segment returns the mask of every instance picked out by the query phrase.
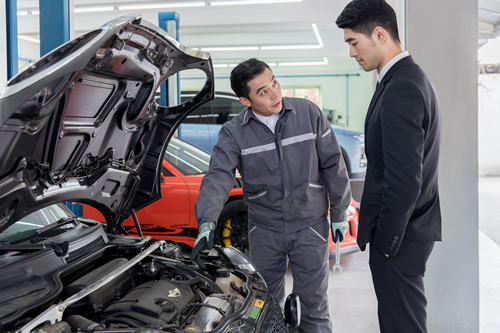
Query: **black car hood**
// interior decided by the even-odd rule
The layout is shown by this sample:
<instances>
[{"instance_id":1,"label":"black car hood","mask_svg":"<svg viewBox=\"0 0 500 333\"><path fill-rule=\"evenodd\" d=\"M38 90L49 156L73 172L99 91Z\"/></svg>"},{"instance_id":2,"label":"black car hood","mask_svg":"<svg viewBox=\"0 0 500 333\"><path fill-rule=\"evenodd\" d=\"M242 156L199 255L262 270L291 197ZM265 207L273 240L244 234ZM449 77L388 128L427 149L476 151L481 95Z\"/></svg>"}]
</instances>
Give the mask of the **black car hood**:
<instances>
[{"instance_id":1,"label":"black car hood","mask_svg":"<svg viewBox=\"0 0 500 333\"><path fill-rule=\"evenodd\" d=\"M195 108L213 97L213 71L209 54L184 48L159 28L134 16L121 16L98 29L61 46L12 79L0 92L0 231L27 214L55 202L76 201L89 204L99 209L106 219L108 231L116 231L122 220L132 212L160 199L159 179L162 156L169 139L181 121ZM155 102L154 93L166 78L184 69L201 69L208 78L201 92L186 103L170 108L162 107Z\"/></svg>"}]
</instances>

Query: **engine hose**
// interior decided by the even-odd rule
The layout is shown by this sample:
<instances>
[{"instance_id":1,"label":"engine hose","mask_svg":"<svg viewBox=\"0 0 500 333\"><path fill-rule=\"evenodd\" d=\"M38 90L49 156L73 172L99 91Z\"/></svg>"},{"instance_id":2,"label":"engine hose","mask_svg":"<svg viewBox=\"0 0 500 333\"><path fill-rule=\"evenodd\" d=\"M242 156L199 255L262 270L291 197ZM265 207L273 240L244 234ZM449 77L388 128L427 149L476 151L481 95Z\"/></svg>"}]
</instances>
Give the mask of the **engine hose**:
<instances>
[{"instance_id":1,"label":"engine hose","mask_svg":"<svg viewBox=\"0 0 500 333\"><path fill-rule=\"evenodd\" d=\"M74 332L78 329L83 330L90 331L103 328L100 324L90 320L80 315L73 315L68 317L64 320L70 325Z\"/></svg>"}]
</instances>

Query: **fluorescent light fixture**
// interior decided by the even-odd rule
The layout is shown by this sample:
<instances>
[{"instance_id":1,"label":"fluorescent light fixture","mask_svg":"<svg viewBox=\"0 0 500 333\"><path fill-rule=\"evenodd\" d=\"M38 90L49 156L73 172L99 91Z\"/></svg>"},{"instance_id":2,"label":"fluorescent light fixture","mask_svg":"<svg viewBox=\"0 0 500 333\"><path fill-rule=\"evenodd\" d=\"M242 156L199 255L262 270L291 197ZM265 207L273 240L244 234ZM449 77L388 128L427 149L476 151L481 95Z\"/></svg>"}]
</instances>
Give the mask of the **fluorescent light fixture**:
<instances>
[{"instance_id":1,"label":"fluorescent light fixture","mask_svg":"<svg viewBox=\"0 0 500 333\"><path fill-rule=\"evenodd\" d=\"M309 66L326 65L328 64L328 60L325 56L323 59L323 61L313 62L283 62L277 64L280 66Z\"/></svg>"},{"instance_id":2,"label":"fluorescent light fixture","mask_svg":"<svg viewBox=\"0 0 500 333\"><path fill-rule=\"evenodd\" d=\"M259 50L259 47L257 46L238 46L236 47L202 47L201 50L210 52L211 51L250 51Z\"/></svg>"},{"instance_id":3,"label":"fluorescent light fixture","mask_svg":"<svg viewBox=\"0 0 500 333\"><path fill-rule=\"evenodd\" d=\"M231 64L214 64L213 67L216 68L223 68L234 67L238 65L238 64L233 63ZM278 65L275 63L267 63L268 65L272 67Z\"/></svg>"},{"instance_id":4,"label":"fluorescent light fixture","mask_svg":"<svg viewBox=\"0 0 500 333\"><path fill-rule=\"evenodd\" d=\"M273 45L261 46L261 50L280 50L301 49L316 49L323 48L324 46L323 42L318 30L317 25L313 23L312 26L315 36L317 40L318 44L312 45L313 44L305 45L299 45L301 44L293 45Z\"/></svg>"},{"instance_id":5,"label":"fluorescent light fixture","mask_svg":"<svg viewBox=\"0 0 500 333\"><path fill-rule=\"evenodd\" d=\"M299 49L317 49L323 47L319 45L269 45L267 46L261 46L261 50L280 50Z\"/></svg>"},{"instance_id":6,"label":"fluorescent light fixture","mask_svg":"<svg viewBox=\"0 0 500 333\"><path fill-rule=\"evenodd\" d=\"M153 3L155 4L149 3L150 4L132 5L121 5L117 8L120 10L133 10L154 9L170 8L193 7L200 7L205 6L205 2L194 2L172 3L162 3L158 2L160 3Z\"/></svg>"},{"instance_id":7,"label":"fluorescent light fixture","mask_svg":"<svg viewBox=\"0 0 500 333\"><path fill-rule=\"evenodd\" d=\"M244 5L263 4L267 4L288 3L293 3L302 2L302 0L236 0L234 1L213 1L209 2L210 7L211 6L223 6L240 5Z\"/></svg>"},{"instance_id":8,"label":"fluorescent light fixture","mask_svg":"<svg viewBox=\"0 0 500 333\"><path fill-rule=\"evenodd\" d=\"M316 24L314 23L313 22L312 27L314 32L319 45L321 46L319 47L323 47L324 45L321 37L319 33L319 31Z\"/></svg>"},{"instance_id":9,"label":"fluorescent light fixture","mask_svg":"<svg viewBox=\"0 0 500 333\"><path fill-rule=\"evenodd\" d=\"M18 16L24 16L28 15L28 11L26 10L18 10L17 13Z\"/></svg>"},{"instance_id":10,"label":"fluorescent light fixture","mask_svg":"<svg viewBox=\"0 0 500 333\"><path fill-rule=\"evenodd\" d=\"M18 39L20 39L31 42L35 43L40 44L40 40L37 39L32 37L22 35L18 35Z\"/></svg>"},{"instance_id":11,"label":"fluorescent light fixture","mask_svg":"<svg viewBox=\"0 0 500 333\"><path fill-rule=\"evenodd\" d=\"M39 15L40 11L39 13L39 10L31 10L31 15Z\"/></svg>"},{"instance_id":12,"label":"fluorescent light fixture","mask_svg":"<svg viewBox=\"0 0 500 333\"><path fill-rule=\"evenodd\" d=\"M75 7L73 11L75 13L87 13L96 12L113 11L115 7L111 6L94 6L92 7Z\"/></svg>"}]
</instances>

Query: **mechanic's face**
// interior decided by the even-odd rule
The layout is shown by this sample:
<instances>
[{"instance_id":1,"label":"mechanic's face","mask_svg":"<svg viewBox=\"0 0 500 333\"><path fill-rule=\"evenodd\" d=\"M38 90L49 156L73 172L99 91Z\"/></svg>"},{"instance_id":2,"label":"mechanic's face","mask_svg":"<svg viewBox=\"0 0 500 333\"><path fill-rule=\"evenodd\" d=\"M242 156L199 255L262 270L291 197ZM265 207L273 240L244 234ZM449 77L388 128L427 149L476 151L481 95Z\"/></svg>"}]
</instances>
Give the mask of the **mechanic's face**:
<instances>
[{"instance_id":1,"label":"mechanic's face","mask_svg":"<svg viewBox=\"0 0 500 333\"><path fill-rule=\"evenodd\" d=\"M240 102L245 106L250 108L259 115L267 117L280 112L282 108L282 99L281 88L279 83L273 74L272 71L266 68L263 72L255 77L247 83L249 90L249 94L248 98L242 97L239 98Z\"/></svg>"},{"instance_id":2,"label":"mechanic's face","mask_svg":"<svg viewBox=\"0 0 500 333\"><path fill-rule=\"evenodd\" d=\"M348 28L344 28L344 41L349 44L349 56L355 58L359 65L366 71L377 69L379 73L382 68L381 63L382 56L375 29L371 36L368 36L362 33L358 33Z\"/></svg>"}]
</instances>

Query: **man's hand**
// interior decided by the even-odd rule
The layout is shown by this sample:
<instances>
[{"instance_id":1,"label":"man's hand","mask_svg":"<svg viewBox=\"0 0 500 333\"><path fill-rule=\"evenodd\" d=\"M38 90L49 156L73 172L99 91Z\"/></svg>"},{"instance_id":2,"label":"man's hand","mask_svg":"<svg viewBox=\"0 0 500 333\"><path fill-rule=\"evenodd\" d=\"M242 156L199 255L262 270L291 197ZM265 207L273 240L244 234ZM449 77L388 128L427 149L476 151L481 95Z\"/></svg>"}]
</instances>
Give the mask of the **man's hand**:
<instances>
[{"instance_id":1,"label":"man's hand","mask_svg":"<svg viewBox=\"0 0 500 333\"><path fill-rule=\"evenodd\" d=\"M200 225L198 229L198 236L194 244L194 248L191 253L191 258L194 259L198 255L200 251L205 250L209 250L213 247L213 243L215 224L212 222L205 222Z\"/></svg>"},{"instance_id":2,"label":"man's hand","mask_svg":"<svg viewBox=\"0 0 500 333\"><path fill-rule=\"evenodd\" d=\"M331 227L332 239L334 243L337 242L337 238L341 243L344 239L346 233L349 228L349 226L348 222L344 221L342 222L331 222Z\"/></svg>"}]
</instances>

